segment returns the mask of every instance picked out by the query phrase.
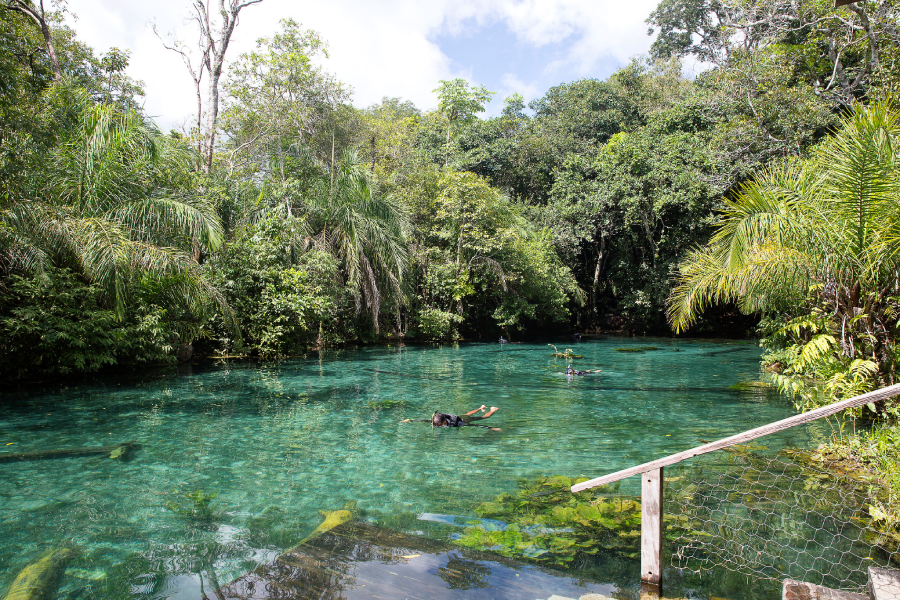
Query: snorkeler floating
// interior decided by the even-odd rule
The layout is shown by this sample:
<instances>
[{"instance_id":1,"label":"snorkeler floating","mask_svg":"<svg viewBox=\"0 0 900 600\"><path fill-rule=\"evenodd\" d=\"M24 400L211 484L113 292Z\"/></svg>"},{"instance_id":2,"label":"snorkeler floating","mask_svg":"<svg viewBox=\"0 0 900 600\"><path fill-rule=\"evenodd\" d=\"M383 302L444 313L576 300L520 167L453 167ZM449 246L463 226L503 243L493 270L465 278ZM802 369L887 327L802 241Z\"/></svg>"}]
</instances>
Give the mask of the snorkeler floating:
<instances>
[{"instance_id":1,"label":"snorkeler floating","mask_svg":"<svg viewBox=\"0 0 900 600\"><path fill-rule=\"evenodd\" d=\"M435 411L431 419L403 419L400 423L419 422L430 422L433 427L452 427L471 426L487 428L496 431L500 431L500 428L493 428L481 425L475 425L470 422L490 418L498 409L498 407L491 407L490 410L481 416L474 416L478 412L487 410L487 406L483 405L479 408L468 412L461 416Z\"/></svg>"},{"instance_id":2,"label":"snorkeler floating","mask_svg":"<svg viewBox=\"0 0 900 600\"><path fill-rule=\"evenodd\" d=\"M567 366L565 373L567 375L582 375L595 374L601 372L601 369L589 370L583 371L577 370L570 366Z\"/></svg>"}]
</instances>

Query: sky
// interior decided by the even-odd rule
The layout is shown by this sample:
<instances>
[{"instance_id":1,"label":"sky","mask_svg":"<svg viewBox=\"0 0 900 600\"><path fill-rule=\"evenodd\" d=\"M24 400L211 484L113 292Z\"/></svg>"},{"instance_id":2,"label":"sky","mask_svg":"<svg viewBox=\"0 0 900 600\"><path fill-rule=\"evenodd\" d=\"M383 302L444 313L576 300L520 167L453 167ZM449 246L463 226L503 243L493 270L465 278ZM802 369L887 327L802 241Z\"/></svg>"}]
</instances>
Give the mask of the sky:
<instances>
[{"instance_id":1,"label":"sky","mask_svg":"<svg viewBox=\"0 0 900 600\"><path fill-rule=\"evenodd\" d=\"M438 105L434 91L440 81L460 77L496 92L486 114L499 115L505 97L518 92L528 101L543 96L550 87L583 78L605 79L635 56L648 53L651 42L645 21L659 0L267 0L243 9L226 56L232 60L254 49L256 40L279 30L279 19L289 17L318 32L328 43L329 57L322 65L353 90L352 104L363 109L387 97L399 97L426 111ZM153 32L152 23L170 43L174 38L189 43L198 37L190 17L190 0L68 0L69 22L81 39L101 54L113 46L132 51L128 75L146 83L145 109L164 130L184 129L196 107L194 85L179 55L166 49Z\"/></svg>"}]
</instances>

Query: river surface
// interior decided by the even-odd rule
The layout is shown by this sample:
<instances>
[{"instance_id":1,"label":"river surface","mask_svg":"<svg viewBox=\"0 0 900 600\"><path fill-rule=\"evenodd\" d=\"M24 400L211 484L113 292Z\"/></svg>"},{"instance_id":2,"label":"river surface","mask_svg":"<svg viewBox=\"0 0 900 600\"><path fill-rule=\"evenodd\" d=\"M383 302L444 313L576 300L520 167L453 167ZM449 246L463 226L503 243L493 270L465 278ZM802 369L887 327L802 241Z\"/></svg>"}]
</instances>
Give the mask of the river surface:
<instances>
[{"instance_id":1,"label":"river surface","mask_svg":"<svg viewBox=\"0 0 900 600\"><path fill-rule=\"evenodd\" d=\"M60 599L198 598L203 573L212 570L222 585L276 556L320 524L319 510L335 510L352 501L364 521L418 535L449 536L434 524L434 515L474 515L474 506L516 488L518 479L544 475L599 476L792 415L791 403L777 394L742 391L731 386L760 379L760 350L754 343L659 339L611 338L557 345L577 352L576 369L603 369L598 375L565 377L565 360L553 358L548 344L470 344L330 350L308 358L261 364L233 361L103 378L102 382L6 392L0 398L0 453L111 445L134 439L140 446L127 461L98 457L0 462L0 590L47 548L76 545L81 555L61 580ZM428 419L434 410L461 414L484 404L500 408L485 424L501 430L472 427L436 429L423 422L401 423L403 418ZM636 562L609 567L612 590L632 592L640 574ZM814 429L766 440L770 446L818 443ZM722 593L712 581L682 593L701 598ZM638 493L638 479L625 480L620 491Z\"/></svg>"}]
</instances>

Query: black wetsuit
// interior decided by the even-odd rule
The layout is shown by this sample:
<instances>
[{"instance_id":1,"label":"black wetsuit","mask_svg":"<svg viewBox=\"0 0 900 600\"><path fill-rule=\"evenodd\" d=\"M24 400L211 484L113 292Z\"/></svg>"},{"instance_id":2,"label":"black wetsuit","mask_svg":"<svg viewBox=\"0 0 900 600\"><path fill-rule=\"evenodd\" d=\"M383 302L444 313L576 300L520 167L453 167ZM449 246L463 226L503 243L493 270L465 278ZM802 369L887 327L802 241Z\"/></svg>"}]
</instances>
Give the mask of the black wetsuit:
<instances>
[{"instance_id":1,"label":"black wetsuit","mask_svg":"<svg viewBox=\"0 0 900 600\"><path fill-rule=\"evenodd\" d=\"M459 427L468 424L468 421L472 419L472 417L460 416L445 413L435 412L432 422L434 426L449 427Z\"/></svg>"},{"instance_id":2,"label":"black wetsuit","mask_svg":"<svg viewBox=\"0 0 900 600\"><path fill-rule=\"evenodd\" d=\"M436 411L432 419L412 419L409 421L418 421L431 423L435 427L451 427L472 426L490 428L482 425L473 425L470 421L482 420L486 417L464 415L460 416Z\"/></svg>"}]
</instances>

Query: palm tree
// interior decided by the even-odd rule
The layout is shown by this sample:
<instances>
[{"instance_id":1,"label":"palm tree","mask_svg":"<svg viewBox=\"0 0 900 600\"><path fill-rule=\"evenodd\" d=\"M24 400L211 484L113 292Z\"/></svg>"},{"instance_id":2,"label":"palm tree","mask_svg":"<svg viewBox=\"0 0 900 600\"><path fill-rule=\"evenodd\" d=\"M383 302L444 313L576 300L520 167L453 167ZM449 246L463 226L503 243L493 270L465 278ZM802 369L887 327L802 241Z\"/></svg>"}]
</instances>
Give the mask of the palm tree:
<instances>
[{"instance_id":1,"label":"palm tree","mask_svg":"<svg viewBox=\"0 0 900 600\"><path fill-rule=\"evenodd\" d=\"M148 279L164 283L169 294L200 313L211 299L221 301L216 292L201 279L195 253L215 249L221 242L220 224L211 205L194 193L179 193L178 188L187 186L195 157L176 140L164 136L139 114L106 104L92 104L85 93L69 91L77 103L76 120L63 139L50 153L43 173L38 173L29 192L0 204L0 266L38 275L49 265L67 267L82 274L87 280L101 285L120 320L124 316L129 284Z\"/></svg>"},{"instance_id":2,"label":"palm tree","mask_svg":"<svg viewBox=\"0 0 900 600\"><path fill-rule=\"evenodd\" d=\"M677 332L686 329L707 305L735 301L744 312L781 310L812 298L823 314L830 315L830 329L842 355L850 359L865 356L892 373L891 350L896 321L900 240L900 152L900 114L889 99L856 110L844 120L835 135L815 148L811 157L770 168L745 186L727 203L720 226L707 246L694 251L680 264L680 276L667 304L670 323Z\"/></svg>"},{"instance_id":3,"label":"palm tree","mask_svg":"<svg viewBox=\"0 0 900 600\"><path fill-rule=\"evenodd\" d=\"M356 299L358 311L364 303L371 314L376 331L378 331L378 317L384 293L388 290L396 298L400 298L400 285L407 260L405 233L408 227L407 217L401 206L392 197L380 195L375 191L370 174L354 151L345 151L328 176L324 177L307 202L306 208L311 240L316 246L331 253L341 261L348 286Z\"/></svg>"}]
</instances>

